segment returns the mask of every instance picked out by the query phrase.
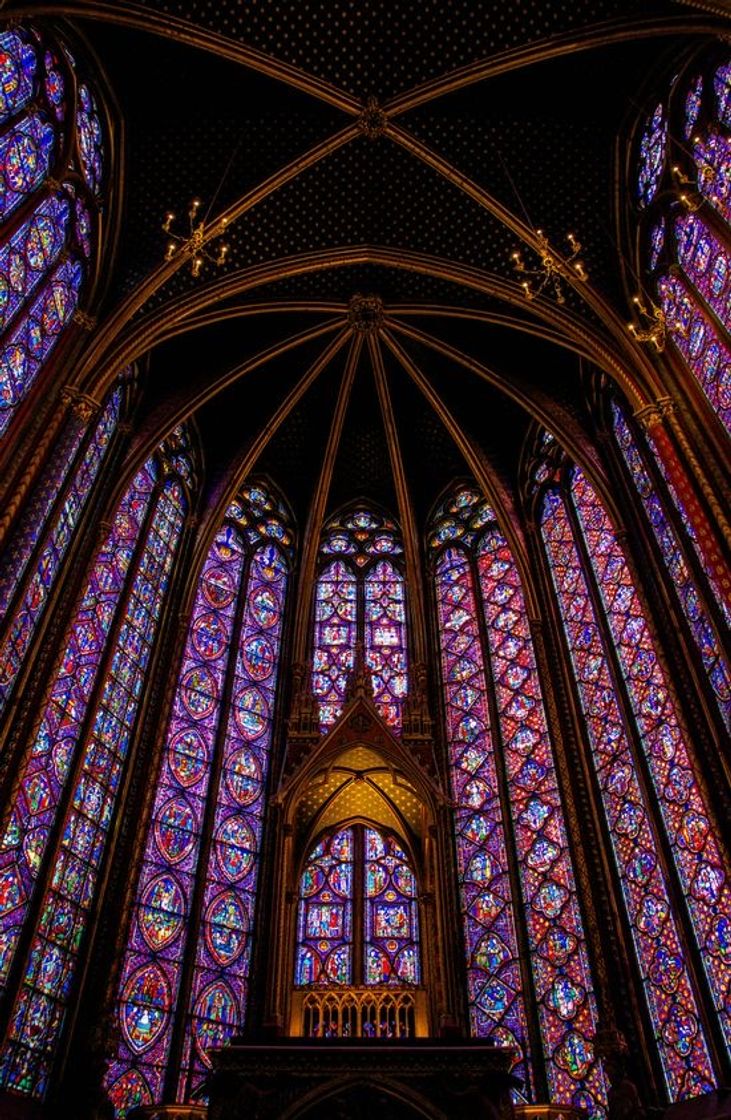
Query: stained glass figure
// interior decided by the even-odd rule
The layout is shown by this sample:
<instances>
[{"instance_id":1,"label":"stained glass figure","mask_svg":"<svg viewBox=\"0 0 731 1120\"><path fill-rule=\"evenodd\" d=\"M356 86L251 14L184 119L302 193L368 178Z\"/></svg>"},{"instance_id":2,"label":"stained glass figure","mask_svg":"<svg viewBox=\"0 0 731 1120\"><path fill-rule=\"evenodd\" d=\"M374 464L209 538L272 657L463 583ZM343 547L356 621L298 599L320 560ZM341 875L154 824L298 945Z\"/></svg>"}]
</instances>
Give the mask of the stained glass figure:
<instances>
[{"instance_id":1,"label":"stained glass figure","mask_svg":"<svg viewBox=\"0 0 731 1120\"><path fill-rule=\"evenodd\" d=\"M320 572L316 593L312 690L319 701L321 731L326 734L342 712L349 681L355 666L356 642L362 641L375 704L383 718L396 732L400 731L403 701L408 690L405 585L398 561L403 552L398 528L393 521L368 509L358 507L349 513L331 519L325 527L320 551L323 558L336 557Z\"/></svg>"},{"instance_id":2,"label":"stained glass figure","mask_svg":"<svg viewBox=\"0 0 731 1120\"><path fill-rule=\"evenodd\" d=\"M103 131L98 107L88 83L78 82L75 144L63 144L62 128L67 115L67 87L58 61L62 49L33 31L20 28L0 34L0 119L10 122L0 136L0 222L24 205L30 211L18 228L9 227L9 238L0 244L0 436L6 432L18 406L39 376L78 306L95 246L94 227L101 200L99 192L103 174ZM85 177L82 183L76 170L80 165Z\"/></svg>"},{"instance_id":3,"label":"stained glass figure","mask_svg":"<svg viewBox=\"0 0 731 1120\"><path fill-rule=\"evenodd\" d=\"M63 657L51 683L48 699L21 772L19 784L4 823L0 877L10 887L0 919L1 956L0 983L5 986L29 906L36 892L42 860L51 857L51 871L40 900L39 915L24 967L23 982L15 996L0 1056L0 1085L42 1098L59 1041L88 916L94 899L138 707L186 509L182 488L174 476L162 477L164 449L141 468L118 507L109 535L98 551L70 629ZM54 818L70 781L68 809L57 839L53 839Z\"/></svg>"},{"instance_id":4,"label":"stained glass figure","mask_svg":"<svg viewBox=\"0 0 731 1120\"><path fill-rule=\"evenodd\" d=\"M473 1033L522 1047L521 1072L530 1095L534 1085L525 996L526 974L520 967L520 936L528 942L539 1029L551 1099L588 1107L593 1115L604 1115L607 1089L592 1049L597 1013L562 806L521 583L508 543L495 523L495 514L476 489L461 487L440 506L429 541L437 556L436 579L447 725L455 793L458 862L466 936ZM521 894L514 896L511 885L511 866L517 871Z\"/></svg>"},{"instance_id":5,"label":"stained glass figure","mask_svg":"<svg viewBox=\"0 0 731 1120\"><path fill-rule=\"evenodd\" d=\"M283 507L262 484L246 487L231 504L202 567L167 733L118 988L117 1008L120 1042L105 1083L118 1116L134 1104L159 1102L171 1061L179 1099L186 1100L196 1091L209 1063L208 1049L221 1045L244 1024L252 922L256 899L258 863L288 568L281 545L292 542ZM176 1020L183 1026L182 1053L170 1053ZM200 897L200 913L194 910L194 897ZM181 453L173 441L173 457Z\"/></svg>"},{"instance_id":6,"label":"stained glass figure","mask_svg":"<svg viewBox=\"0 0 731 1120\"><path fill-rule=\"evenodd\" d=\"M19 29L0 32L0 123L18 112L26 105L33 95L37 63L36 51L28 40L27 33Z\"/></svg>"},{"instance_id":7,"label":"stained glass figure","mask_svg":"<svg viewBox=\"0 0 731 1120\"><path fill-rule=\"evenodd\" d=\"M696 1095L713 1084L713 1072L694 985L687 966L670 891L663 870L656 822L637 770L634 749L613 671L575 538L572 519L565 498L556 490L544 494L541 528L567 638L596 773L645 992L668 1088L673 1099ZM614 621L615 640L626 651L625 682L634 695L642 726L656 744L647 751L661 751L668 762L678 749L679 731L664 687L657 678L659 670L637 595L632 586L625 561L605 514L580 471L574 473L573 495L581 514L589 555L595 560L597 584ZM683 767L673 771L678 780L691 773ZM665 726L656 719L660 713L669 722ZM673 767L661 762L669 778Z\"/></svg>"}]
</instances>

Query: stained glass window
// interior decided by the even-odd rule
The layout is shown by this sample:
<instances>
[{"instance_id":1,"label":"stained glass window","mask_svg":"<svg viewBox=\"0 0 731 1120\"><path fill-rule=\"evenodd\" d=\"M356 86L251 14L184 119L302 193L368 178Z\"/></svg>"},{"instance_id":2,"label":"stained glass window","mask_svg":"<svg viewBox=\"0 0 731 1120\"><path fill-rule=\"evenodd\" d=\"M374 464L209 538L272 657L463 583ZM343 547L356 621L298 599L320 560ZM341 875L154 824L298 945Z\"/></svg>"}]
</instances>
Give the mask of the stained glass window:
<instances>
[{"instance_id":1,"label":"stained glass window","mask_svg":"<svg viewBox=\"0 0 731 1120\"><path fill-rule=\"evenodd\" d=\"M601 1069L592 1052L597 1013L565 822L521 583L508 543L495 522L494 512L475 489L462 487L438 509L429 543L436 556L435 573L448 738L454 794L458 865L467 951L468 986L473 1033L518 1047L522 1057L516 1071L524 1079L526 1096L536 1091L527 1016L536 1014L551 1099L587 1108L593 1116L605 1113L606 1095ZM531 976L521 964L522 944L527 944ZM510 868L518 869L519 893L515 892Z\"/></svg>"},{"instance_id":2,"label":"stained glass window","mask_svg":"<svg viewBox=\"0 0 731 1120\"><path fill-rule=\"evenodd\" d=\"M295 978L297 985L340 983L344 984L353 983L353 920L352 915L354 840L353 828L348 828L321 840L310 855L300 880L300 898L298 912L298 945Z\"/></svg>"},{"instance_id":3,"label":"stained glass window","mask_svg":"<svg viewBox=\"0 0 731 1120\"><path fill-rule=\"evenodd\" d=\"M295 965L295 982L298 986L321 985L412 986L420 983L419 921L416 878L408 855L394 836L374 828L355 825L321 838L309 855L300 879L297 927L297 955ZM362 914L362 929L354 928L355 914Z\"/></svg>"},{"instance_id":4,"label":"stained glass window","mask_svg":"<svg viewBox=\"0 0 731 1120\"><path fill-rule=\"evenodd\" d=\"M15 994L0 1056L0 1085L42 1098L62 1031L66 1007L74 985L87 919L94 899L149 662L186 511L186 499L178 477L168 469L164 448L141 468L119 504L106 539L97 551L66 639L65 645L3 825L0 846L0 985L4 989L19 968L20 985ZM27 958L18 961L19 940L32 903L40 890L38 914ZM54 828L61 803L68 804L59 832ZM43 884L39 871L48 860L51 872Z\"/></svg>"},{"instance_id":5,"label":"stained glass window","mask_svg":"<svg viewBox=\"0 0 731 1120\"><path fill-rule=\"evenodd\" d=\"M718 67L712 77L714 96L705 108L715 109L716 119L703 112L704 80L702 73L678 79L674 112L682 114L676 126L687 142L680 146L681 167L668 170L657 154L667 142L667 117L661 104L644 134L639 154L641 204L649 207L646 229L647 262L667 324L669 336L727 430L731 430L731 355L725 338L731 325L731 257L725 240L713 228L713 216L705 217L696 204L704 195L719 217L731 226L731 143L723 128L727 128L729 64ZM658 192L659 181L664 174L673 190ZM681 189L676 177L685 175Z\"/></svg>"},{"instance_id":6,"label":"stained glass window","mask_svg":"<svg viewBox=\"0 0 731 1120\"><path fill-rule=\"evenodd\" d=\"M714 1085L714 1073L704 1032L699 991L686 961L681 916L676 914L673 890L664 871L661 832L671 848L693 926L722 1029L729 1031L723 1004L729 966L720 947L727 936L725 890L720 855L706 807L691 764L684 731L657 655L644 611L625 558L606 513L584 474L575 468L568 491L548 490L542 500L541 528L573 665L593 760L650 1015L671 1099L696 1095ZM659 820L640 775L646 767L653 785ZM603 618L597 613L596 602L602 602ZM591 571L581 561L584 549Z\"/></svg>"},{"instance_id":7,"label":"stained glass window","mask_svg":"<svg viewBox=\"0 0 731 1120\"><path fill-rule=\"evenodd\" d=\"M677 529L667 514L660 495L650 476L650 464L645 461L641 445L633 433L631 426L618 405L613 404L614 432L635 486L640 496L669 574L675 586L721 714L727 729L731 731L731 671L716 630L716 625L704 602L697 583L689 567Z\"/></svg>"},{"instance_id":8,"label":"stained glass window","mask_svg":"<svg viewBox=\"0 0 731 1120\"><path fill-rule=\"evenodd\" d=\"M399 564L403 551L396 523L369 510L360 507L345 515L334 518L326 526L320 551L325 564L320 573L316 591L313 669L313 691L319 702L321 731L326 734L342 712L350 678L355 666L356 647L360 642L370 677L374 701L384 720L398 733L401 726L403 702L408 688L405 584Z\"/></svg>"},{"instance_id":9,"label":"stained glass window","mask_svg":"<svg viewBox=\"0 0 731 1120\"><path fill-rule=\"evenodd\" d=\"M0 436L6 431L20 402L25 398L78 307L88 269L88 259L96 249L95 216L100 212L100 190L103 177L103 143L101 117L94 95L86 82L78 82L75 147L64 145L62 129L68 108L66 90L74 86L63 77L71 63L67 52L42 38L32 27L0 32L0 217L8 231L0 249ZM74 171L80 165L83 179Z\"/></svg>"},{"instance_id":10,"label":"stained glass window","mask_svg":"<svg viewBox=\"0 0 731 1120\"><path fill-rule=\"evenodd\" d=\"M7 621L0 631L0 711L4 708L24 660L69 546L106 454L119 417L122 391L118 387L110 396L95 425L87 434L85 424L76 416L71 416L0 560L0 612Z\"/></svg>"},{"instance_id":11,"label":"stained glass window","mask_svg":"<svg viewBox=\"0 0 731 1120\"><path fill-rule=\"evenodd\" d=\"M664 166L667 137L667 122L663 105L659 103L646 125L640 142L638 188L639 197L642 204L647 205L654 198Z\"/></svg>"},{"instance_id":12,"label":"stained glass window","mask_svg":"<svg viewBox=\"0 0 731 1120\"><path fill-rule=\"evenodd\" d=\"M119 982L117 1008L120 1043L106 1079L117 1115L124 1115L133 1105L159 1101L167 1083L182 1101L197 1090L209 1065L208 1048L222 1045L244 1022L261 837L288 567L285 551L292 541L282 506L263 485L248 486L230 505L201 571L165 742ZM176 1016L182 1031L182 1050L171 1052Z\"/></svg>"},{"instance_id":13,"label":"stained glass window","mask_svg":"<svg viewBox=\"0 0 731 1120\"><path fill-rule=\"evenodd\" d=\"M714 76L713 83L716 100L718 121L731 130L731 62L727 62L718 67Z\"/></svg>"}]
</instances>

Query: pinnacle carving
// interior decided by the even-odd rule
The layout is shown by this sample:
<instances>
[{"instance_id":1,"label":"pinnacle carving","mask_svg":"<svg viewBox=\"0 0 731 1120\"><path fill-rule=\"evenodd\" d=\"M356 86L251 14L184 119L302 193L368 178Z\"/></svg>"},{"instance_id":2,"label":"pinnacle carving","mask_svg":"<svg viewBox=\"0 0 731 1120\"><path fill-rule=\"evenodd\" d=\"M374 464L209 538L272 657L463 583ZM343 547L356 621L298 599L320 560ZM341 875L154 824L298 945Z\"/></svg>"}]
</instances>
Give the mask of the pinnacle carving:
<instances>
[{"instance_id":1,"label":"pinnacle carving","mask_svg":"<svg viewBox=\"0 0 731 1120\"><path fill-rule=\"evenodd\" d=\"M300 662L293 666L292 674L293 688L293 697L291 710L287 722L289 739L316 741L320 736L319 717L319 707L316 699L312 692L307 667Z\"/></svg>"},{"instance_id":2,"label":"pinnacle carving","mask_svg":"<svg viewBox=\"0 0 731 1120\"><path fill-rule=\"evenodd\" d=\"M420 662L413 665L411 673L410 690L404 702L402 727L403 726L403 739L422 739L431 741L433 734L433 721L430 714L428 703L427 672L426 664Z\"/></svg>"}]
</instances>

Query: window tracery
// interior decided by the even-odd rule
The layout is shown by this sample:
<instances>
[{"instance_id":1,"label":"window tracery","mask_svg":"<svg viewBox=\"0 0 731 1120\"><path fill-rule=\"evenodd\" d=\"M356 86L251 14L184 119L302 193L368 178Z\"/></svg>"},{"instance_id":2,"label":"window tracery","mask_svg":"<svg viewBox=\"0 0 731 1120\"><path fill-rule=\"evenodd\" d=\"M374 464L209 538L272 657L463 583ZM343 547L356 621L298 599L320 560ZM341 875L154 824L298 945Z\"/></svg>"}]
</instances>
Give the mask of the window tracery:
<instances>
[{"instance_id":1,"label":"window tracery","mask_svg":"<svg viewBox=\"0 0 731 1120\"><path fill-rule=\"evenodd\" d=\"M100 112L91 88L81 77L66 47L41 34L31 26L0 32L0 220L3 224L0 245L0 437L7 430L20 402L25 398L71 320L97 252L100 191L103 178L103 142ZM75 91L76 107L70 105L70 91Z\"/></svg>"}]
</instances>

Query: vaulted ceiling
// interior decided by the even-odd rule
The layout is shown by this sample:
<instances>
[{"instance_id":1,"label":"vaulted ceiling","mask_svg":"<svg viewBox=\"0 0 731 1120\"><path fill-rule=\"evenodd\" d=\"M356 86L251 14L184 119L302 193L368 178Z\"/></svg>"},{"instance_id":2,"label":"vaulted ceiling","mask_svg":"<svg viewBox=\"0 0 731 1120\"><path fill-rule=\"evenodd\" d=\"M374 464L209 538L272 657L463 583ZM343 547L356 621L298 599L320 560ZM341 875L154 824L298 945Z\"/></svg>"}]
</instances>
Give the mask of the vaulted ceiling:
<instances>
[{"instance_id":1,"label":"vaulted ceiling","mask_svg":"<svg viewBox=\"0 0 731 1120\"><path fill-rule=\"evenodd\" d=\"M622 332L628 296L616 231L635 124L676 69L724 25L713 5L656 0L353 0L120 0L9 4L6 12L67 20L95 52L116 102L121 125L123 202L121 235L99 324L78 378L92 391L132 355L148 365L134 453L141 456L173 423L192 415L201 437L210 506L243 470L265 471L281 488L303 526L329 454L332 467L325 513L354 496L376 499L399 516L399 462L420 529L443 486L456 476L481 469L509 508L523 442L535 416L548 423L591 466L593 450L582 403L585 380L596 366L613 373L632 364L637 350ZM534 302L524 300L510 255L519 246L528 265L537 261L538 230L544 230L557 253L567 255L566 233L577 235L590 280L563 283L564 305L547 292ZM164 213L180 215L172 227L185 233L187 204L197 195L215 253L224 216L230 253L222 269L207 263L197 279L181 253L165 264ZM352 305L355 293L375 294L381 302Z\"/></svg>"}]
</instances>

